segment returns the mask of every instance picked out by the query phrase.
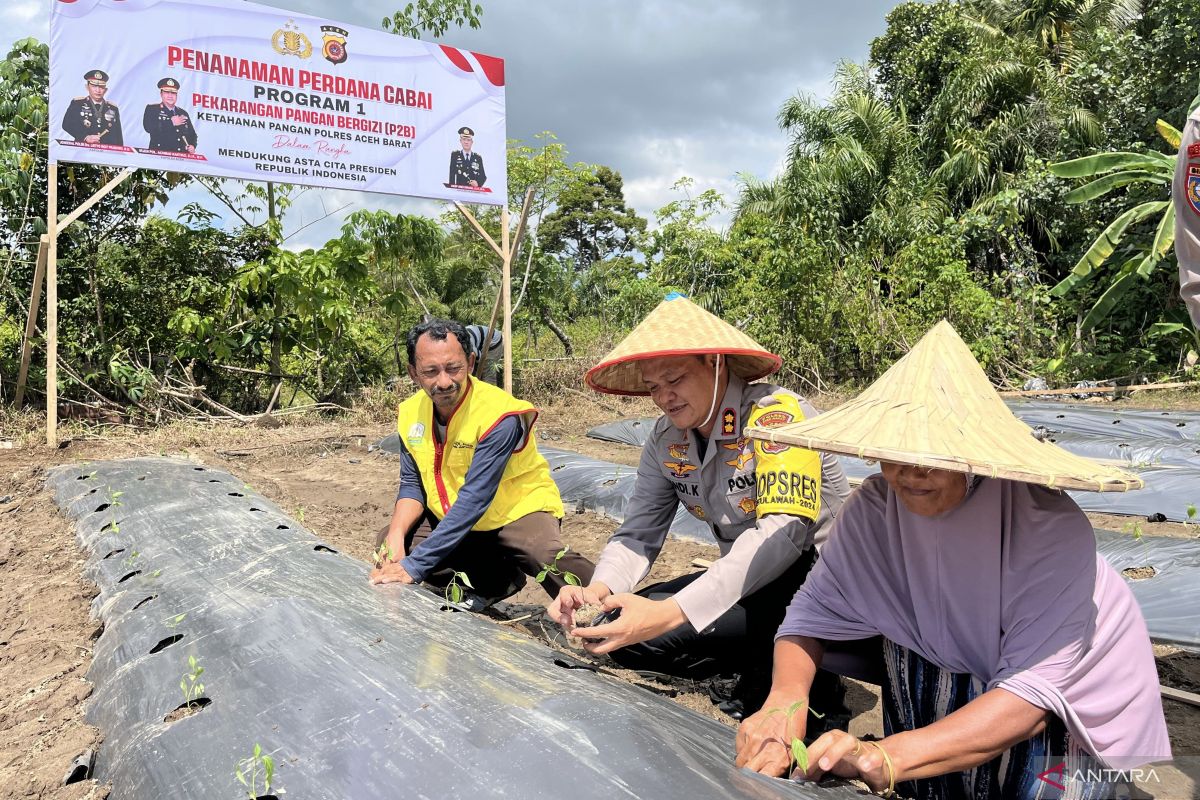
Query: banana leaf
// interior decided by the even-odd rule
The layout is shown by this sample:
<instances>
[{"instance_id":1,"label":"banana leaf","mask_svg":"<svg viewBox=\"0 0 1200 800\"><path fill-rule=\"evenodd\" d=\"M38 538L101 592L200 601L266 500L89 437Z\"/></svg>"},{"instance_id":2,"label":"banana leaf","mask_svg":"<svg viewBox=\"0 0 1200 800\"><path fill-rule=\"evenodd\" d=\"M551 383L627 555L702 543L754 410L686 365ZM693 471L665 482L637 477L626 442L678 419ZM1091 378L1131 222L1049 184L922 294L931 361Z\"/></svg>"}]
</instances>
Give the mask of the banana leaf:
<instances>
[{"instance_id":1,"label":"banana leaf","mask_svg":"<svg viewBox=\"0 0 1200 800\"><path fill-rule=\"evenodd\" d=\"M1157 258L1165 258L1172 247L1175 237L1175 208L1173 202L1167 209L1160 221L1152 246L1152 251Z\"/></svg>"},{"instance_id":2,"label":"banana leaf","mask_svg":"<svg viewBox=\"0 0 1200 800\"><path fill-rule=\"evenodd\" d=\"M1095 154L1048 165L1049 171L1056 176L1066 178L1082 178L1118 170L1144 169L1153 171L1161 168L1165 160L1173 163L1173 157L1152 153L1137 153L1122 151Z\"/></svg>"},{"instance_id":3,"label":"banana leaf","mask_svg":"<svg viewBox=\"0 0 1200 800\"><path fill-rule=\"evenodd\" d=\"M1054 296L1063 297L1080 282L1086 279L1110 257L1123 238L1126 231L1130 226L1158 212L1170 207L1170 201L1151 201L1134 207L1121 214L1101 233L1067 276L1050 291Z\"/></svg>"},{"instance_id":4,"label":"banana leaf","mask_svg":"<svg viewBox=\"0 0 1200 800\"><path fill-rule=\"evenodd\" d=\"M1141 268L1150 257L1138 255L1125 262L1115 279L1088 312L1081 324L1082 330L1089 330L1106 317L1139 277Z\"/></svg>"},{"instance_id":5,"label":"banana leaf","mask_svg":"<svg viewBox=\"0 0 1200 800\"><path fill-rule=\"evenodd\" d=\"M1158 119L1155 126L1157 131L1172 148L1178 150L1181 144L1181 132L1169 123L1161 119Z\"/></svg>"},{"instance_id":6,"label":"banana leaf","mask_svg":"<svg viewBox=\"0 0 1200 800\"><path fill-rule=\"evenodd\" d=\"M1146 170L1129 170L1108 175L1088 183L1073 190L1064 196L1065 203L1073 204L1087 202L1100 197L1117 188L1133 183L1143 182L1164 185L1170 183L1171 175L1164 170L1153 172Z\"/></svg>"}]
</instances>

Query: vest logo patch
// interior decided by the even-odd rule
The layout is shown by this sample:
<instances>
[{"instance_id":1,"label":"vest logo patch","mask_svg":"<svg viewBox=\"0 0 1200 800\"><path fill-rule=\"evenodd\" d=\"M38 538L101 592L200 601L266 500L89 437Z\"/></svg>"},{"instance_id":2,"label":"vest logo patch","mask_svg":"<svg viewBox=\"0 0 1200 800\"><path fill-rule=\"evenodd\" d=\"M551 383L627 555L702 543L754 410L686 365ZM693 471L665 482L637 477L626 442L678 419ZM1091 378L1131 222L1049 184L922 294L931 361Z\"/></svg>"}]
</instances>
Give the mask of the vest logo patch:
<instances>
[{"instance_id":1,"label":"vest logo patch","mask_svg":"<svg viewBox=\"0 0 1200 800\"><path fill-rule=\"evenodd\" d=\"M671 457L678 460L686 460L688 457L688 452L690 448L690 442L682 442L668 444L668 452Z\"/></svg>"},{"instance_id":2,"label":"vest logo patch","mask_svg":"<svg viewBox=\"0 0 1200 800\"><path fill-rule=\"evenodd\" d=\"M423 423L418 422L411 425L406 436L406 442L411 446L415 446L421 443L424 437L426 429Z\"/></svg>"},{"instance_id":3,"label":"vest logo patch","mask_svg":"<svg viewBox=\"0 0 1200 800\"><path fill-rule=\"evenodd\" d=\"M737 504L739 509L746 514L751 514L757 509L757 501L754 499L749 497L745 497Z\"/></svg>"}]
</instances>

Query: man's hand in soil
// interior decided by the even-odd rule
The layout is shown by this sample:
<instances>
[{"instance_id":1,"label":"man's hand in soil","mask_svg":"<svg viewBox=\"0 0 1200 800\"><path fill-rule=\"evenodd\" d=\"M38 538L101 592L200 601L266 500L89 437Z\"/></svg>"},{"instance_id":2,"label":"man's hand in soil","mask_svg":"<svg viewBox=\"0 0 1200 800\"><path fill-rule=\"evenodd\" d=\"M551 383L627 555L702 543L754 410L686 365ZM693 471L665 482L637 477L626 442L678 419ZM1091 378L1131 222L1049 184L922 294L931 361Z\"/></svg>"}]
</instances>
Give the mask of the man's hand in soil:
<instances>
[{"instance_id":1,"label":"man's hand in soil","mask_svg":"<svg viewBox=\"0 0 1200 800\"><path fill-rule=\"evenodd\" d=\"M585 641L583 646L586 651L594 655L605 654L617 649L653 638L669 631L687 622L687 617L673 598L659 601L648 599L632 593L623 593L605 598L602 606L605 612L620 609L620 616L613 621L589 627L576 627L569 630L570 635L598 641Z\"/></svg>"},{"instance_id":2,"label":"man's hand in soil","mask_svg":"<svg viewBox=\"0 0 1200 800\"><path fill-rule=\"evenodd\" d=\"M791 737L804 737L806 721L806 708L802 708L789 720L786 711L796 699L772 693L767 699L763 707L740 724L735 740L736 754L735 765L773 777L783 776L791 763L789 750Z\"/></svg>"},{"instance_id":3,"label":"man's hand in soil","mask_svg":"<svg viewBox=\"0 0 1200 800\"><path fill-rule=\"evenodd\" d=\"M399 583L408 584L414 583L413 579L401 564L397 562L388 562L370 571L369 580L371 584Z\"/></svg>"},{"instance_id":4,"label":"man's hand in soil","mask_svg":"<svg viewBox=\"0 0 1200 800\"><path fill-rule=\"evenodd\" d=\"M561 588L558 595L547 607L547 613L550 618L556 621L565 629L575 628L575 611L587 605L600 605L605 599L611 595L611 590L603 582L596 582L585 587L566 585Z\"/></svg>"}]
</instances>

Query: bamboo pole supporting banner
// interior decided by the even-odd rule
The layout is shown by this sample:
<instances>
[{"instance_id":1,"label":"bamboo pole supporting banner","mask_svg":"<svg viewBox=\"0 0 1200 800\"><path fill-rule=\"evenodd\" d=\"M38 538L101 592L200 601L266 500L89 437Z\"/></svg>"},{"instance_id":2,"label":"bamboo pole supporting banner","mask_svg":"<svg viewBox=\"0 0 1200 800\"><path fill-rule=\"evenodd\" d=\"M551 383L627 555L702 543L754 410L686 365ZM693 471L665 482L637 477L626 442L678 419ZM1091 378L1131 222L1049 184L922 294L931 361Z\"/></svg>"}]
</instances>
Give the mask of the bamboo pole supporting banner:
<instances>
[{"instance_id":1,"label":"bamboo pole supporting banner","mask_svg":"<svg viewBox=\"0 0 1200 800\"><path fill-rule=\"evenodd\" d=\"M511 321L512 314L511 301L511 266L513 254L509 246L510 242L509 227L509 212L506 204L501 211L501 227L503 255L502 288L504 312L503 325L504 390L511 394L513 382L512 370Z\"/></svg>"},{"instance_id":2,"label":"bamboo pole supporting banner","mask_svg":"<svg viewBox=\"0 0 1200 800\"><path fill-rule=\"evenodd\" d=\"M46 368L46 428L47 444L53 448L57 443L57 241L59 229L58 223L57 192L58 167L57 162L49 162L48 167L48 209L46 218L48 243L46 279L47 283L46 296L47 309L46 334L47 363Z\"/></svg>"},{"instance_id":3,"label":"bamboo pole supporting banner","mask_svg":"<svg viewBox=\"0 0 1200 800\"><path fill-rule=\"evenodd\" d=\"M59 220L59 231L66 228L118 186L136 170L132 167L127 167L121 171L87 200L72 212Z\"/></svg>"},{"instance_id":4,"label":"bamboo pole supporting banner","mask_svg":"<svg viewBox=\"0 0 1200 800\"><path fill-rule=\"evenodd\" d=\"M505 256L505 253L486 231L466 206L460 202L455 201L454 205L473 229L492 249L502 260Z\"/></svg>"},{"instance_id":5,"label":"bamboo pole supporting banner","mask_svg":"<svg viewBox=\"0 0 1200 800\"><path fill-rule=\"evenodd\" d=\"M475 371L476 377L482 377L485 373L492 336L497 316L504 297L503 287L497 295L485 334L483 347ZM521 216L510 248L511 252L509 259L510 269L518 254L522 243L527 220L530 212L535 189L531 186L526 192L523 202ZM466 216L466 212L461 207L459 210Z\"/></svg>"},{"instance_id":6,"label":"bamboo pole supporting banner","mask_svg":"<svg viewBox=\"0 0 1200 800\"><path fill-rule=\"evenodd\" d=\"M22 405L32 349L32 337L36 327L36 321L40 305L42 286L45 279L48 249L48 236L43 234L40 238L36 262L35 273L28 308L27 319L22 346L22 350L14 402L14 406L19 409Z\"/></svg>"}]
</instances>

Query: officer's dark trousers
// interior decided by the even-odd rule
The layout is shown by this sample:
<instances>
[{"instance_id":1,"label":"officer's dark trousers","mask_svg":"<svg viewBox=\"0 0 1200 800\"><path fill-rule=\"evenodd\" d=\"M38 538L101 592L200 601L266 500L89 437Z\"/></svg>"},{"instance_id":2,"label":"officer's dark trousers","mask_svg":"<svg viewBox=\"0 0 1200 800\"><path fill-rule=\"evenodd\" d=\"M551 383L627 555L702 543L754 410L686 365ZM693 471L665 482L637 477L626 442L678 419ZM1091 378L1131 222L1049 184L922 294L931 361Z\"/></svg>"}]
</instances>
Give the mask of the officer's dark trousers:
<instances>
[{"instance_id":1,"label":"officer's dark trousers","mask_svg":"<svg viewBox=\"0 0 1200 800\"><path fill-rule=\"evenodd\" d=\"M561 521L547 512L533 512L497 530L469 532L451 554L424 582L443 589L450 581L455 571L467 574L475 593L488 600L499 600L514 594L524 586L526 575L536 577L545 565L555 565L555 555L563 548L560 535ZM588 559L569 549L557 563L560 572L572 572L585 586L591 579L595 567ZM405 551L410 552L433 533L438 520L427 512L406 535ZM562 575L547 574L541 586L553 599L565 582ZM386 525L377 537L376 548L381 544L387 532Z\"/></svg>"},{"instance_id":2,"label":"officer's dark trousers","mask_svg":"<svg viewBox=\"0 0 1200 800\"><path fill-rule=\"evenodd\" d=\"M738 693L746 716L760 708L770 687L775 634L793 597L817 559L816 549L810 547L790 568L770 583L741 600L701 632L687 623L661 636L614 651L609 655L621 666L629 669L703 680L719 675L740 677ZM836 675L819 670L810 693L811 708L819 712L841 712L844 691ZM694 573L645 588L637 594L656 600L668 599L704 573Z\"/></svg>"}]
</instances>

